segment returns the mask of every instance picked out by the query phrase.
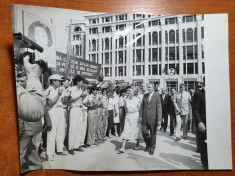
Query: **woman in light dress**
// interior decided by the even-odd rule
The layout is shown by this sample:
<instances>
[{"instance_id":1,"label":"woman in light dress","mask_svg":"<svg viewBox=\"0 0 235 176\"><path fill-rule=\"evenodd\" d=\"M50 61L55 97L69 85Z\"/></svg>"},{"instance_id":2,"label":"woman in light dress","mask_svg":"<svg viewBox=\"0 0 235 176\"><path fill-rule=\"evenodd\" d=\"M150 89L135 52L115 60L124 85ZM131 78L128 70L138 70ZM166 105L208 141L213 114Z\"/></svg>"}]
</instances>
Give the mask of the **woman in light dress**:
<instances>
[{"instance_id":1,"label":"woman in light dress","mask_svg":"<svg viewBox=\"0 0 235 176\"><path fill-rule=\"evenodd\" d=\"M128 92L129 95L125 102L125 106L126 112L125 122L124 129L121 135L121 138L123 138L122 148L118 151L121 153L124 153L125 149L126 142L129 140L135 140L137 141L136 146L134 149L139 149L139 140L141 133L140 127L139 124L139 112L141 104L141 102L139 98L135 96L136 92L135 88L129 88L127 92Z\"/></svg>"}]
</instances>

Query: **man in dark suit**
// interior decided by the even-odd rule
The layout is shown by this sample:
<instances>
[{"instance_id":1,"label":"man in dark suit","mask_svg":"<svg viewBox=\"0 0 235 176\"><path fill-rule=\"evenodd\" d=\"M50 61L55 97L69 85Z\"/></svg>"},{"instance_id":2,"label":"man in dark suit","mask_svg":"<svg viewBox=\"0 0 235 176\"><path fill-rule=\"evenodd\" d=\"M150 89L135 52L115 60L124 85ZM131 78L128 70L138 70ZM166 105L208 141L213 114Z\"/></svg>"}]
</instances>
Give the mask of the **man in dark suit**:
<instances>
[{"instance_id":1,"label":"man in dark suit","mask_svg":"<svg viewBox=\"0 0 235 176\"><path fill-rule=\"evenodd\" d=\"M206 109L205 92L204 83L202 82L197 82L198 91L196 92L194 96L193 107L193 114L197 124L198 128L198 134L197 132L198 138L198 143L200 150L201 157L201 161L203 165L204 169L208 169L208 161L207 150L207 146L206 139L207 141L206 128Z\"/></svg>"},{"instance_id":2,"label":"man in dark suit","mask_svg":"<svg viewBox=\"0 0 235 176\"><path fill-rule=\"evenodd\" d=\"M162 112L162 121L160 130L164 129L163 130L163 132L166 132L167 127L168 123L169 107L169 97L166 93L166 89L164 88L163 87L161 96Z\"/></svg>"},{"instance_id":3,"label":"man in dark suit","mask_svg":"<svg viewBox=\"0 0 235 176\"><path fill-rule=\"evenodd\" d=\"M157 126L160 125L162 117L162 109L160 96L156 93L154 91L154 86L153 84L149 84L147 88L149 93L144 96L143 99L140 110L140 117L142 117L142 131L144 140L146 144L145 152L149 151L150 156L151 155L155 154L154 153L156 142L156 140ZM150 130L150 134L149 132Z\"/></svg>"},{"instance_id":4,"label":"man in dark suit","mask_svg":"<svg viewBox=\"0 0 235 176\"><path fill-rule=\"evenodd\" d=\"M175 88L172 88L171 91L171 95L169 97L169 106L170 122L170 136L173 136L174 134L174 129L176 122L176 115L175 111L174 102L173 103L174 99L174 96L176 92Z\"/></svg>"}]
</instances>

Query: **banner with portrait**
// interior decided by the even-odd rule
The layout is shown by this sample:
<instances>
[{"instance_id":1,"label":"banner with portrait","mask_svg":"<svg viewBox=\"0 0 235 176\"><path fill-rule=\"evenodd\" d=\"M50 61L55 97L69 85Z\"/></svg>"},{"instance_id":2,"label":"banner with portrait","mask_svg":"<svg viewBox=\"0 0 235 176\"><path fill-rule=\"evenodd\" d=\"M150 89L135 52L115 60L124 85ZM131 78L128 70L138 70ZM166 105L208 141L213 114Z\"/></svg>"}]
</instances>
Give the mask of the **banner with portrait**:
<instances>
[{"instance_id":1,"label":"banner with portrait","mask_svg":"<svg viewBox=\"0 0 235 176\"><path fill-rule=\"evenodd\" d=\"M55 42L56 44L55 37L55 25L40 18L36 16L25 11L23 11L23 34L30 39L35 42L42 47L43 47L43 52L41 53L37 51L35 51L35 59L37 60L41 59L47 62L49 67L52 68L56 68L56 49Z\"/></svg>"}]
</instances>

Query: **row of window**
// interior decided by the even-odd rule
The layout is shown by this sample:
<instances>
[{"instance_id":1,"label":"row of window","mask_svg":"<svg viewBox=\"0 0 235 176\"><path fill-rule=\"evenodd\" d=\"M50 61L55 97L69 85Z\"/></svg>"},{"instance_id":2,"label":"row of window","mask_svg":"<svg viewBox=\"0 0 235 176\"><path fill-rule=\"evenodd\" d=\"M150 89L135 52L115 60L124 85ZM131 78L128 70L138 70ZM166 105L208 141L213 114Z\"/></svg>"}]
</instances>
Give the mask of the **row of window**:
<instances>
[{"instance_id":1,"label":"row of window","mask_svg":"<svg viewBox=\"0 0 235 176\"><path fill-rule=\"evenodd\" d=\"M122 21L127 20L127 14L122 14L118 15L105 17L101 17L102 21L102 23L106 23L113 22L113 17L115 17L116 21ZM197 20L196 15L190 15L186 16L183 16L182 22L185 23L191 22L195 22ZM178 17L172 17L170 18L165 18L165 23L166 25L173 24L178 24ZM133 19L138 19L147 17L148 18L152 17L150 16L152 15L138 14L133 14ZM150 21L149 26L161 25L161 24L160 20L152 20L154 21ZM89 24L99 24L99 18L91 18L93 19L89 19ZM204 15L202 15L202 20L204 20Z\"/></svg>"},{"instance_id":2,"label":"row of window","mask_svg":"<svg viewBox=\"0 0 235 176\"><path fill-rule=\"evenodd\" d=\"M198 52L197 45L191 45L189 46L183 46L183 59L186 60L186 57L188 61L189 60L198 59ZM165 59L166 61L170 61L179 60L179 47L177 46L175 47L166 47L165 50ZM149 58L149 62L154 62L161 61L162 54L161 53L161 48L149 48L148 50ZM145 49L135 49L137 50L133 50L133 63L141 63L145 62ZM126 63L127 57L126 50L122 51L115 51L115 63ZM112 63L111 59L111 57L108 57L112 55L112 53L110 52L105 52L107 53L102 53L102 64L108 64ZM202 58L204 58L204 50L202 45ZM104 59L105 57L105 61L103 61Z\"/></svg>"},{"instance_id":3,"label":"row of window","mask_svg":"<svg viewBox=\"0 0 235 176\"><path fill-rule=\"evenodd\" d=\"M184 44L186 42L190 43L191 42L197 42L197 30L195 27L194 31L191 29L189 29L185 32L184 28L183 31L183 40ZM170 44L177 43L179 42L179 34L177 29L176 32L174 30L168 31L170 32L165 31L165 36L166 44L168 44L168 40ZM158 32L160 33L154 32L149 32L149 45L157 45L161 44L161 31ZM143 36L139 33L137 34L133 34L133 46L145 46L145 36ZM109 38L104 39L106 40L102 39L102 50L112 49L112 37L111 39L111 43ZM124 46L124 40L121 36L119 39L116 39L116 50L117 48L123 48ZM96 51L96 40L92 40L92 48L91 50L90 41L89 42L89 51ZM201 37L204 38L204 29L202 26L201 31ZM126 37L125 36L125 46L127 43ZM74 35L74 37L79 37L78 35ZM105 44L105 48L104 46Z\"/></svg>"},{"instance_id":4,"label":"row of window","mask_svg":"<svg viewBox=\"0 0 235 176\"><path fill-rule=\"evenodd\" d=\"M174 74L179 74L179 64L165 64L165 65L164 69L161 68L161 64L154 64L148 66L148 74L151 75L162 75L163 73L167 75L169 74L168 71L170 69L174 69ZM183 63L183 74L198 74L198 63ZM133 76L145 76L145 66L143 65L137 65L132 67L133 71ZM126 76L126 66L118 66L120 67L115 67L115 76ZM104 67L104 73L105 77L110 77L112 76L112 72L111 67ZM205 65L203 61L202 64L202 73L205 74Z\"/></svg>"}]
</instances>

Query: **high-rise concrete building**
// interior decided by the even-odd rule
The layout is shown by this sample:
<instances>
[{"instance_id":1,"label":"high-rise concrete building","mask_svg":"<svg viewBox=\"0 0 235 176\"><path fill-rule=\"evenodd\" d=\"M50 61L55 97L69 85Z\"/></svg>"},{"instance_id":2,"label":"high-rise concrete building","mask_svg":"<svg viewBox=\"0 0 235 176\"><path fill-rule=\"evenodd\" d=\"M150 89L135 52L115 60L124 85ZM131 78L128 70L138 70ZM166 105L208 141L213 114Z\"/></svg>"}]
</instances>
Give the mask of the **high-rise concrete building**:
<instances>
[{"instance_id":1,"label":"high-rise concrete building","mask_svg":"<svg viewBox=\"0 0 235 176\"><path fill-rule=\"evenodd\" d=\"M72 40L74 53L77 54L76 43L79 39L84 46L77 44L82 49L81 54L87 60L100 63L102 66L102 72L105 80L135 83L139 85L143 82L152 82L161 86L169 89L173 87L177 89L180 83L185 83L188 89L195 86L196 81L202 81L205 73L204 50L204 15L161 15L157 16L140 14L107 14L85 16L85 23L73 23L73 27ZM82 37L77 36L80 31Z\"/></svg>"}]
</instances>

